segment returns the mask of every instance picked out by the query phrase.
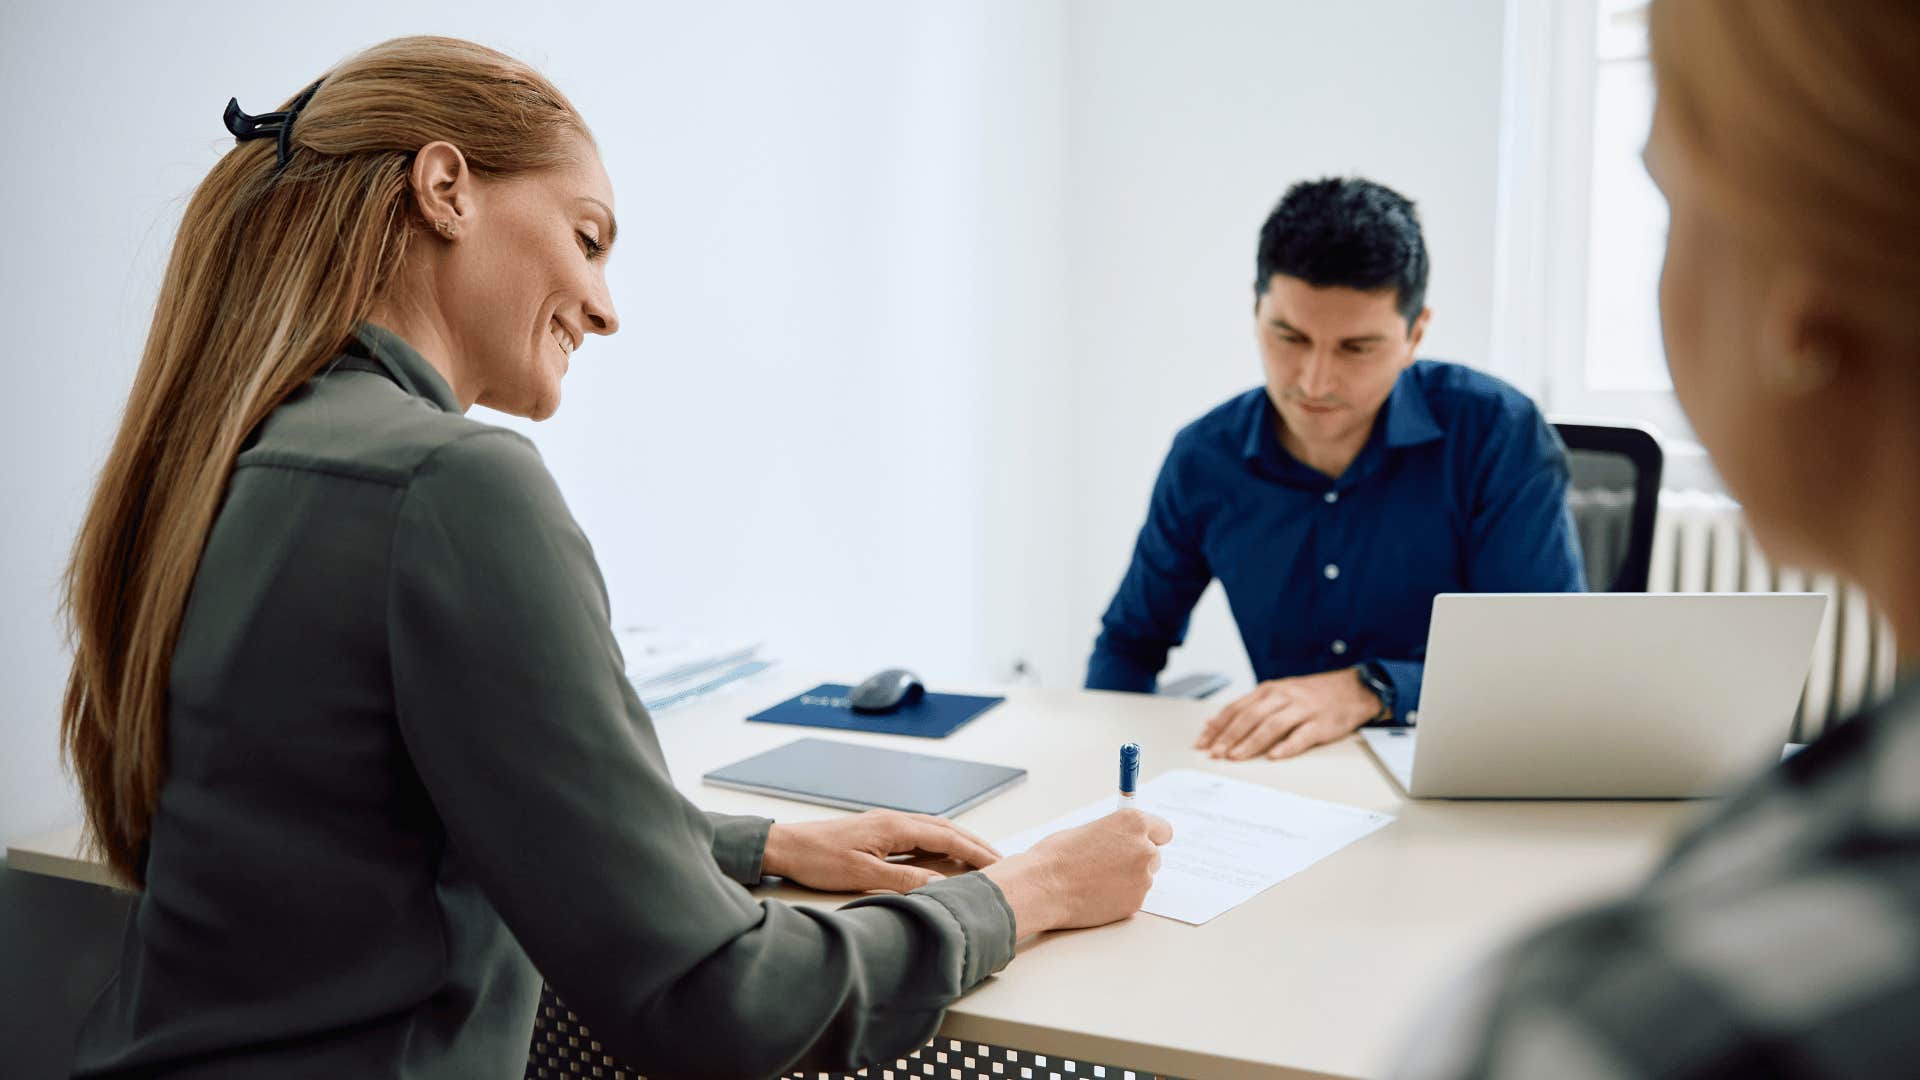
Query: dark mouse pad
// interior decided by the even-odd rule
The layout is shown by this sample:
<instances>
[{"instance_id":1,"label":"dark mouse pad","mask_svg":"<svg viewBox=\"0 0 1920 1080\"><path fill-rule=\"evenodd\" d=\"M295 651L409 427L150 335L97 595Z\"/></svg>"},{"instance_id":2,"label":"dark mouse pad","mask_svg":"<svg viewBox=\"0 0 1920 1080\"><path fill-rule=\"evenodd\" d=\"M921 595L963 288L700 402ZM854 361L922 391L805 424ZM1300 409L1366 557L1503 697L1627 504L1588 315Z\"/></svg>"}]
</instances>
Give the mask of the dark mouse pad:
<instances>
[{"instance_id":1,"label":"dark mouse pad","mask_svg":"<svg viewBox=\"0 0 1920 1080\"><path fill-rule=\"evenodd\" d=\"M927 692L922 699L885 714L854 713L847 700L851 688L844 684L823 684L747 718L751 721L938 738L945 737L1005 698Z\"/></svg>"}]
</instances>

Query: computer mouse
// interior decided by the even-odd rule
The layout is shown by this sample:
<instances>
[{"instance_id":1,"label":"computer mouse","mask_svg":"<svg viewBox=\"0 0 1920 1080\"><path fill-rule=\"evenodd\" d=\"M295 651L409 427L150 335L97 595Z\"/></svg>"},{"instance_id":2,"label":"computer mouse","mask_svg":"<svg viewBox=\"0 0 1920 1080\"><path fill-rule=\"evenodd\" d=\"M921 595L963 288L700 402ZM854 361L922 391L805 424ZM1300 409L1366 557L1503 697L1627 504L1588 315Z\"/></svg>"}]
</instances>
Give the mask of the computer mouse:
<instances>
[{"instance_id":1,"label":"computer mouse","mask_svg":"<svg viewBox=\"0 0 1920 1080\"><path fill-rule=\"evenodd\" d=\"M906 669L892 668L876 673L852 689L849 694L849 704L854 711L865 713L886 713L894 711L902 706L920 701L924 695L924 686L919 677Z\"/></svg>"}]
</instances>

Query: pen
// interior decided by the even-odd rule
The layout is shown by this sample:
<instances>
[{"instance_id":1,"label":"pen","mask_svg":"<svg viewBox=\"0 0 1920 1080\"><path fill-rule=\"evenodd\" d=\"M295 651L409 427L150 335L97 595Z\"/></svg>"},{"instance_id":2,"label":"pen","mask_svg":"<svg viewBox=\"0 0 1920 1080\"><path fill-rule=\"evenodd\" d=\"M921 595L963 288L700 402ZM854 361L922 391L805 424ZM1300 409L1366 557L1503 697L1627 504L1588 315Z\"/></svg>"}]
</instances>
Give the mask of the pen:
<instances>
[{"instance_id":1,"label":"pen","mask_svg":"<svg viewBox=\"0 0 1920 1080\"><path fill-rule=\"evenodd\" d=\"M1129 742L1122 745L1119 752L1119 794L1116 804L1116 810L1134 806L1139 769L1140 749L1137 743Z\"/></svg>"}]
</instances>

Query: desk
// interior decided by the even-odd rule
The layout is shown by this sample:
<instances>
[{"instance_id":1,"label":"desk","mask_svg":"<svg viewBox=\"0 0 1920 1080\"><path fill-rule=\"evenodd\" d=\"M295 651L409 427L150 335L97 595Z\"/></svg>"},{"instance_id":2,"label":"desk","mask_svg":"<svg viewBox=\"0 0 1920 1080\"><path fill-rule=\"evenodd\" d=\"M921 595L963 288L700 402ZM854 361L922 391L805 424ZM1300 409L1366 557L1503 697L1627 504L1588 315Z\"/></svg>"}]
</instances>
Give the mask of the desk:
<instances>
[{"instance_id":1,"label":"desk","mask_svg":"<svg viewBox=\"0 0 1920 1080\"><path fill-rule=\"evenodd\" d=\"M700 774L747 755L810 735L1025 766L1028 780L955 819L991 841L1112 793L1116 746L1131 739L1143 746L1143 780L1175 767L1211 770L1305 795L1394 814L1399 820L1200 928L1142 914L1108 927L1031 937L1009 967L953 1005L940 1035L1188 1077L1376 1076L1393 1059L1432 1004L1467 967L1498 943L1558 912L1633 884L1701 806L1674 802L1490 803L1406 800L1355 736L1286 762L1213 763L1187 746L1217 704L1116 693L1023 689L949 738L938 741L743 722L745 716L824 680L776 669L662 715L655 723L678 785L703 808L793 821L835 816L841 811L704 786ZM9 847L12 867L105 883L104 869L75 855L79 828L68 828ZM787 887L765 887L758 891L795 903L830 904L844 900Z\"/></svg>"}]
</instances>

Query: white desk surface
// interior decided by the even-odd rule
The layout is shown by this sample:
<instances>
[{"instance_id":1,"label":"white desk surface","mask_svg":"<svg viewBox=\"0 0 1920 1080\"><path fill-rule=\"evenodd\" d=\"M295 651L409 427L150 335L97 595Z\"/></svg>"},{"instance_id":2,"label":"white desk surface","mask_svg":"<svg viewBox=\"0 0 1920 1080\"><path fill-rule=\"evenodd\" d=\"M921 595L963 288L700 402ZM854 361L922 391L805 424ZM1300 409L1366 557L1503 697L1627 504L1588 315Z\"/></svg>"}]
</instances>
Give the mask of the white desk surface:
<instances>
[{"instance_id":1,"label":"white desk surface","mask_svg":"<svg viewBox=\"0 0 1920 1080\"><path fill-rule=\"evenodd\" d=\"M1131 739L1143 747L1143 780L1172 768L1206 769L1297 793L1395 814L1399 820L1200 928L1144 914L1107 927L1037 936L1022 943L1016 961L949 1009L940 1035L1187 1077L1366 1077L1381 1074L1450 983L1493 946L1563 910L1628 886L1651 867L1672 836L1704 808L1677 802L1476 802L1407 800L1355 736L1286 762L1213 763L1188 747L1200 724L1219 704L1140 695L1023 689L945 740L931 740L743 722L744 716L826 680L777 668L655 719L678 786L703 808L793 821L835 816L842 811L702 785L701 773L799 737L817 736L1023 766L1028 780L955 819L991 841L1113 793L1117 745ZM105 884L105 868L78 856L80 829L71 826L9 846L10 867ZM832 904L845 900L783 886L758 890L791 902Z\"/></svg>"}]
</instances>

